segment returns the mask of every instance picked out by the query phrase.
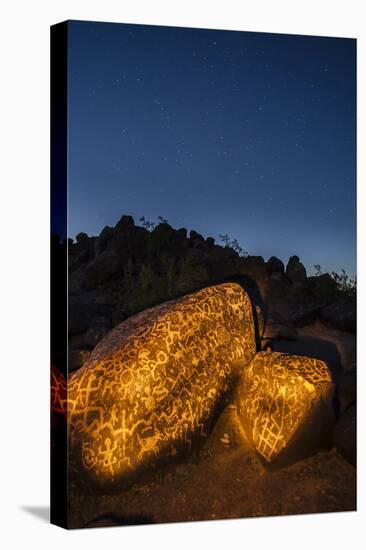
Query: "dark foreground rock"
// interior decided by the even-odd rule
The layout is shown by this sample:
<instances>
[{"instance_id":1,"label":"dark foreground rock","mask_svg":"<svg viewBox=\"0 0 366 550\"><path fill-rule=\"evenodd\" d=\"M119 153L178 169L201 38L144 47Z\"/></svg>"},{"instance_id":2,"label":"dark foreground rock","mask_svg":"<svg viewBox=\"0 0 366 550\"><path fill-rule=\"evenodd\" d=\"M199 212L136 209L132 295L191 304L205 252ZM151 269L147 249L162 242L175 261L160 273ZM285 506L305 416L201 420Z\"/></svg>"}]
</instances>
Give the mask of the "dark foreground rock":
<instances>
[{"instance_id":1,"label":"dark foreground rock","mask_svg":"<svg viewBox=\"0 0 366 550\"><path fill-rule=\"evenodd\" d=\"M356 465L356 436L357 432L356 417L356 405L352 405L342 414L335 427L334 434L334 443L339 453L351 464Z\"/></svg>"}]
</instances>

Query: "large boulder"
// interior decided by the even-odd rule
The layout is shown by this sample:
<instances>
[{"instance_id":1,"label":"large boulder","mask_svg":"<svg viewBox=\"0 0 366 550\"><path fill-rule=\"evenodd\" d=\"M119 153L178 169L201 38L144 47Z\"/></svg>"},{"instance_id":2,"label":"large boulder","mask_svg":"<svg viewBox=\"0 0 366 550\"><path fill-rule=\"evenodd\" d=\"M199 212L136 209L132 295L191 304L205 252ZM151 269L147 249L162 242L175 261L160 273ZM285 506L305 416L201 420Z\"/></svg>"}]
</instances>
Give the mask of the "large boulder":
<instances>
[{"instance_id":1,"label":"large boulder","mask_svg":"<svg viewBox=\"0 0 366 550\"><path fill-rule=\"evenodd\" d=\"M99 343L82 369L72 374L69 380L68 395L69 402L68 413L69 431L70 469L80 479L86 479L103 489L112 489L139 476L144 469L185 451L191 451L195 443L205 437L237 378L256 353L252 305L247 295L239 285L228 283L209 287L174 301L162 304L131 317L116 327Z\"/></svg>"},{"instance_id":2,"label":"large boulder","mask_svg":"<svg viewBox=\"0 0 366 550\"><path fill-rule=\"evenodd\" d=\"M288 279L293 283L302 283L306 280L307 276L305 267L300 261L298 256L292 256L289 260L287 265L285 274Z\"/></svg>"},{"instance_id":3,"label":"large boulder","mask_svg":"<svg viewBox=\"0 0 366 550\"><path fill-rule=\"evenodd\" d=\"M348 299L340 299L334 303L323 308L320 313L321 318L327 325L337 329L349 332L356 332L356 305L355 301Z\"/></svg>"},{"instance_id":4,"label":"large boulder","mask_svg":"<svg viewBox=\"0 0 366 550\"><path fill-rule=\"evenodd\" d=\"M299 458L317 450L324 444L333 421L334 415L331 403L334 389L331 374L326 364L319 360L279 353L261 352L256 355L250 364L244 371L236 396L239 417L248 438L265 463L280 463Z\"/></svg>"}]
</instances>

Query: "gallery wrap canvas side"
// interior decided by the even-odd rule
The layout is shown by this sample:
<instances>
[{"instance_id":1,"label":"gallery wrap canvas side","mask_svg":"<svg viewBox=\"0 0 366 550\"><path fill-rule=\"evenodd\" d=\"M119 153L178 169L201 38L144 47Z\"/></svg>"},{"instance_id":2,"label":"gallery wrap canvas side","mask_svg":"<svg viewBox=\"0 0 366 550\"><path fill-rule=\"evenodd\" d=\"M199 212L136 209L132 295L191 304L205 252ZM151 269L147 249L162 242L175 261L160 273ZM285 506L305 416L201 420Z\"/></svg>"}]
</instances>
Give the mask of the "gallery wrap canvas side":
<instances>
[{"instance_id":1,"label":"gallery wrap canvas side","mask_svg":"<svg viewBox=\"0 0 366 550\"><path fill-rule=\"evenodd\" d=\"M79 21L67 21L51 27L51 521L64 529L212 520L356 510L356 43L355 39Z\"/></svg>"}]
</instances>

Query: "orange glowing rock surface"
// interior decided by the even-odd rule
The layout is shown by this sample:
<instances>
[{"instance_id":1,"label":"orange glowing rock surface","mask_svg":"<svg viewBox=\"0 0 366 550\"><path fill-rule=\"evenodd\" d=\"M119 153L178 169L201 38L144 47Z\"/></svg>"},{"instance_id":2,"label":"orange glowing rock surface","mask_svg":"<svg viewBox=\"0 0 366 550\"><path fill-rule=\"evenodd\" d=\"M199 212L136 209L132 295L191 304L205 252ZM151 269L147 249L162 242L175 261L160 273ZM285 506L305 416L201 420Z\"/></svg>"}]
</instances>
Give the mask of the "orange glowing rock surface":
<instances>
[{"instance_id":1,"label":"orange glowing rock surface","mask_svg":"<svg viewBox=\"0 0 366 550\"><path fill-rule=\"evenodd\" d=\"M70 376L68 387L68 421L71 470L102 485L112 485L137 470L162 458L172 456L185 449L190 450L194 440L205 437L223 398L232 389L243 370L256 354L254 325L251 302L239 284L227 283L206 288L191 295L146 310L126 320L109 333L94 350L86 364Z\"/></svg>"},{"instance_id":2,"label":"orange glowing rock surface","mask_svg":"<svg viewBox=\"0 0 366 550\"><path fill-rule=\"evenodd\" d=\"M57 367L52 366L51 369L51 416L59 415L66 416L67 404L67 383L65 377Z\"/></svg>"},{"instance_id":3,"label":"orange glowing rock surface","mask_svg":"<svg viewBox=\"0 0 366 550\"><path fill-rule=\"evenodd\" d=\"M244 370L237 392L237 403L239 418L250 441L264 460L269 463L288 456L301 456L311 449L315 449L321 444L328 427L333 418L331 403L334 387L329 369L324 362L311 358L272 352L262 352L257 354L250 364Z\"/></svg>"}]
</instances>

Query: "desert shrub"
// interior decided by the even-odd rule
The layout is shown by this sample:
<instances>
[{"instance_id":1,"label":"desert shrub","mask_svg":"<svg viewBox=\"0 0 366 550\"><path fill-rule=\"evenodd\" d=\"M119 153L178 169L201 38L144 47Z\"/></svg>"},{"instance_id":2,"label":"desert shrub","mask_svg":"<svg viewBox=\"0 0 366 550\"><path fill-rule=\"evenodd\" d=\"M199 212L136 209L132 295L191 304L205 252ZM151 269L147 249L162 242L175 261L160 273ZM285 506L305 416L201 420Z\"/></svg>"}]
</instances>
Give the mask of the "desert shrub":
<instances>
[{"instance_id":1,"label":"desert shrub","mask_svg":"<svg viewBox=\"0 0 366 550\"><path fill-rule=\"evenodd\" d=\"M348 298L355 299L357 290L357 282L356 277L350 277L342 267L340 274L332 271L332 277L335 281L337 283L338 289L340 296Z\"/></svg>"},{"instance_id":2,"label":"desert shrub","mask_svg":"<svg viewBox=\"0 0 366 550\"><path fill-rule=\"evenodd\" d=\"M202 282L208 279L208 274L206 268L202 264L195 262L191 256L186 256L179 259L176 266L176 270L175 291L177 295L182 295L188 292L191 292L200 288Z\"/></svg>"},{"instance_id":3,"label":"desert shrub","mask_svg":"<svg viewBox=\"0 0 366 550\"><path fill-rule=\"evenodd\" d=\"M147 308L196 290L201 287L202 283L208 276L206 270L202 265L196 264L192 258L188 256L176 259L173 257L164 255L155 264L147 263L136 265L130 260L125 268L124 273L123 283L125 291L125 296L124 300L126 308L130 315Z\"/></svg>"},{"instance_id":4,"label":"desert shrub","mask_svg":"<svg viewBox=\"0 0 366 550\"><path fill-rule=\"evenodd\" d=\"M146 216L142 216L139 220L141 223L142 227L143 227L149 231L153 231L156 226L156 223L146 218L144 217Z\"/></svg>"},{"instance_id":5,"label":"desert shrub","mask_svg":"<svg viewBox=\"0 0 366 550\"><path fill-rule=\"evenodd\" d=\"M144 216L143 216L139 218L140 223L141 223L142 228L143 227L149 231L153 231L158 224L155 222L150 220ZM168 223L168 220L161 216L158 216L159 223Z\"/></svg>"},{"instance_id":6,"label":"desert shrub","mask_svg":"<svg viewBox=\"0 0 366 550\"><path fill-rule=\"evenodd\" d=\"M235 237L234 239L230 238L227 234L220 234L219 236L220 240L224 245L227 248L229 248L235 251L238 255L242 257L246 257L248 256L248 252L241 247L237 239Z\"/></svg>"},{"instance_id":7,"label":"desert shrub","mask_svg":"<svg viewBox=\"0 0 366 550\"><path fill-rule=\"evenodd\" d=\"M356 277L352 277L347 274L346 271L342 268L340 273L333 271L330 275L335 282L337 286L337 293L339 298L344 298L355 299L357 290L357 281ZM315 276L320 277L323 273L320 264L315 264L314 267L315 272Z\"/></svg>"}]
</instances>

